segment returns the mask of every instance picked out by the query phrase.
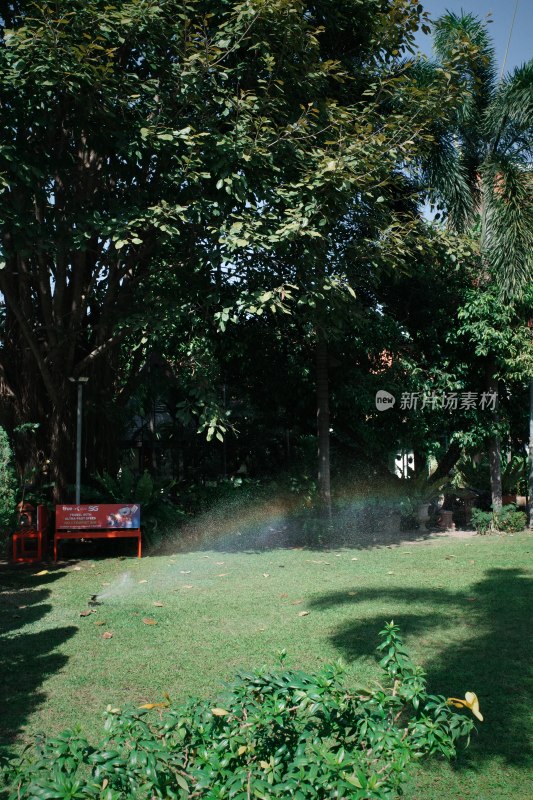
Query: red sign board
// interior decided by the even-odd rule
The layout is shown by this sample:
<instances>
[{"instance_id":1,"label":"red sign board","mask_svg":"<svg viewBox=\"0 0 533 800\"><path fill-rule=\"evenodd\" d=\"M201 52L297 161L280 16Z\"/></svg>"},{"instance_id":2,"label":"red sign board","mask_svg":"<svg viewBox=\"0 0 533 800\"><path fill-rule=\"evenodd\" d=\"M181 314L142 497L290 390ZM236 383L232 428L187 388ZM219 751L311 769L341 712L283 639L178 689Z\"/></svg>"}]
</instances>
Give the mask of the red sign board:
<instances>
[{"instance_id":1,"label":"red sign board","mask_svg":"<svg viewBox=\"0 0 533 800\"><path fill-rule=\"evenodd\" d=\"M114 528L121 529L140 528L140 506L136 504L94 504L90 505L56 505L56 530L97 530Z\"/></svg>"}]
</instances>

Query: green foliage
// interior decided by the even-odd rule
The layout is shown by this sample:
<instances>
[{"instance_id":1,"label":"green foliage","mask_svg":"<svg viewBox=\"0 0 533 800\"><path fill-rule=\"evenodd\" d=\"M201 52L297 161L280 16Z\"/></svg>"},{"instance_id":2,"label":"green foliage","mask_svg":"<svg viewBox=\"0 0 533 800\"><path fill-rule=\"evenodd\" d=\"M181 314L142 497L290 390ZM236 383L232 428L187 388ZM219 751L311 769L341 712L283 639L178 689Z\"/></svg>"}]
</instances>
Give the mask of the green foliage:
<instances>
[{"instance_id":1,"label":"green foliage","mask_svg":"<svg viewBox=\"0 0 533 800\"><path fill-rule=\"evenodd\" d=\"M240 673L216 706L204 701L178 705L165 701L123 711L108 706L105 722L106 736L97 748L89 744L78 731L66 731L54 739L39 738L34 748L4 770L10 787L9 800L92 798L120 800L145 798L227 800L282 798L328 800L334 796L359 800L392 800L399 795L411 761L430 754L453 758L460 740L471 736L473 721L452 710L445 697L428 695L423 670L412 663L400 639L398 626L391 622L380 633L384 685L355 691L342 687L342 667L338 664L326 665L314 674L284 668L285 652L280 653L281 668L273 671L264 668L251 673Z\"/></svg>"},{"instance_id":2,"label":"green foliage","mask_svg":"<svg viewBox=\"0 0 533 800\"><path fill-rule=\"evenodd\" d=\"M13 465L13 455L8 436L4 428L0 426L0 538L9 533L15 520L16 502L17 482Z\"/></svg>"},{"instance_id":3,"label":"green foliage","mask_svg":"<svg viewBox=\"0 0 533 800\"><path fill-rule=\"evenodd\" d=\"M483 511L478 508L472 508L471 521L478 534L486 534L494 530L494 517L492 512Z\"/></svg>"},{"instance_id":4,"label":"green foliage","mask_svg":"<svg viewBox=\"0 0 533 800\"><path fill-rule=\"evenodd\" d=\"M514 533L522 531L525 527L527 522L527 517L525 513L517 510L513 504L504 506L497 512L486 512L477 508L473 508L471 517L472 523L479 534L485 534L493 532L499 532Z\"/></svg>"},{"instance_id":5,"label":"green foliage","mask_svg":"<svg viewBox=\"0 0 533 800\"><path fill-rule=\"evenodd\" d=\"M151 544L155 544L165 534L165 530L172 526L175 531L175 526L182 520L184 514L171 500L170 493L175 484L174 480L153 478L146 469L137 479L129 468L123 467L115 479L105 471L101 474L96 472L95 478L102 488L107 501L119 503L138 503L141 507L141 525L143 533Z\"/></svg>"},{"instance_id":6,"label":"green foliage","mask_svg":"<svg viewBox=\"0 0 533 800\"><path fill-rule=\"evenodd\" d=\"M525 513L517 510L515 506L511 504L503 507L495 516L495 522L497 529L502 532L513 533L522 531L525 527L527 522L527 517Z\"/></svg>"}]
</instances>

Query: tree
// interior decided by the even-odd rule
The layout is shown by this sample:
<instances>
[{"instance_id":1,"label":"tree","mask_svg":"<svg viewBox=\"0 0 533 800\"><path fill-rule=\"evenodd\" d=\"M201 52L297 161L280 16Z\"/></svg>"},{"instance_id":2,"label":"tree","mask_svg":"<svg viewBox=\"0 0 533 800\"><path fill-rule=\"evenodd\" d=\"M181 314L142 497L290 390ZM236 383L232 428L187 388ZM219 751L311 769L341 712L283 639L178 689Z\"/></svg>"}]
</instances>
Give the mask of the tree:
<instances>
[{"instance_id":1,"label":"tree","mask_svg":"<svg viewBox=\"0 0 533 800\"><path fill-rule=\"evenodd\" d=\"M428 164L428 176L433 198L444 204L450 225L457 230L472 229L478 241L482 265L479 284L494 282L499 286L501 302L521 296L533 279L533 184L529 167L533 153L533 60L515 70L498 82L494 52L485 24L469 14L455 15L448 12L435 23L434 47L441 64L431 66L427 71L428 75L454 64L469 92L452 125L437 126L437 145ZM500 436L491 435L488 444L490 458L493 508L501 508ZM487 353L487 390L498 391L497 367L494 359ZM457 60L457 43L468 40L473 47Z\"/></svg>"}]
</instances>

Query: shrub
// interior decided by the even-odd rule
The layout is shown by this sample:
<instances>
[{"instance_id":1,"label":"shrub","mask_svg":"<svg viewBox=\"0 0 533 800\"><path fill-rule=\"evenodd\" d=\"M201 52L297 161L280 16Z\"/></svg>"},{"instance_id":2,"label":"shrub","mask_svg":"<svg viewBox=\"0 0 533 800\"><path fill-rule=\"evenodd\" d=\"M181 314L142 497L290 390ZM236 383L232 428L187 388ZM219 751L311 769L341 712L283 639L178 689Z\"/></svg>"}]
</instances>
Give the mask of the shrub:
<instances>
[{"instance_id":1,"label":"shrub","mask_svg":"<svg viewBox=\"0 0 533 800\"><path fill-rule=\"evenodd\" d=\"M514 505L507 505L502 508L500 512L497 513L495 522L497 530L509 533L520 532L525 528L527 520L526 514L524 512L518 511Z\"/></svg>"},{"instance_id":2,"label":"shrub","mask_svg":"<svg viewBox=\"0 0 533 800\"><path fill-rule=\"evenodd\" d=\"M471 521L478 534L486 534L494 530L494 517L492 512L487 512L477 508L472 508Z\"/></svg>"},{"instance_id":3,"label":"shrub","mask_svg":"<svg viewBox=\"0 0 533 800\"><path fill-rule=\"evenodd\" d=\"M520 532L526 527L527 518L525 513L517 510L515 506L511 505L507 505L497 512L485 512L475 508L472 511L471 521L479 535L497 531L509 533Z\"/></svg>"},{"instance_id":4,"label":"shrub","mask_svg":"<svg viewBox=\"0 0 533 800\"><path fill-rule=\"evenodd\" d=\"M452 759L459 739L470 737L473 722L449 706L469 706L480 719L476 696L468 692L465 701L427 694L423 670L412 663L402 644L397 626L390 622L380 634L384 685L351 692L342 686L342 666L331 664L312 674L284 669L282 653L280 669L242 673L215 706L203 701L174 706L169 700L123 711L108 707L105 722L106 737L98 748L91 746L77 731L67 731L55 738L38 740L32 756L24 755L6 769L11 800L85 798L108 800L193 797L208 800L237 800L277 798L329 800L334 797L356 800L391 800L399 795L410 761L432 753Z\"/></svg>"},{"instance_id":5,"label":"shrub","mask_svg":"<svg viewBox=\"0 0 533 800\"><path fill-rule=\"evenodd\" d=\"M13 458L12 451L6 431L0 425L0 538L11 531L15 519L16 511L16 500L17 482L13 465Z\"/></svg>"}]
</instances>

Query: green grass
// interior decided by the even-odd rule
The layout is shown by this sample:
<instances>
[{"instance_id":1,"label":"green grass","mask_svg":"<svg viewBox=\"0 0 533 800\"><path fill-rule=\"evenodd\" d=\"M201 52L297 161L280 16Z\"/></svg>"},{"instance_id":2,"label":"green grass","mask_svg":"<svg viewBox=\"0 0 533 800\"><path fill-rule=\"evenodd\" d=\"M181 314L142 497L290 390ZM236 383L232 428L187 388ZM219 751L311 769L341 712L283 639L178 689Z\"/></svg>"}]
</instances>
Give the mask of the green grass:
<instances>
[{"instance_id":1,"label":"green grass","mask_svg":"<svg viewBox=\"0 0 533 800\"><path fill-rule=\"evenodd\" d=\"M530 798L531 768L531 624L533 593L530 573L533 538L528 534L410 542L396 547L328 551L296 549L244 553L201 551L138 560L113 558L50 568L49 574L38 576L39 568L0 571L2 596L0 670L3 697L0 727L3 744L17 748L38 731L55 732L78 723L91 739L99 736L104 706L158 701L165 690L176 700L190 695L213 696L237 669L274 663L276 651L286 648L292 665L312 669L325 661L341 657L348 665L347 682L361 684L378 676L374 651L378 632L386 619L398 622L413 656L426 667L430 691L461 697L467 689L477 692L485 718L469 750L451 767L436 762L419 769L407 791L410 800L525 800ZM80 618L91 594L108 593L91 616ZM104 630L114 633L109 641L102 638ZM145 625L143 618L153 618L157 625Z\"/></svg>"}]
</instances>

